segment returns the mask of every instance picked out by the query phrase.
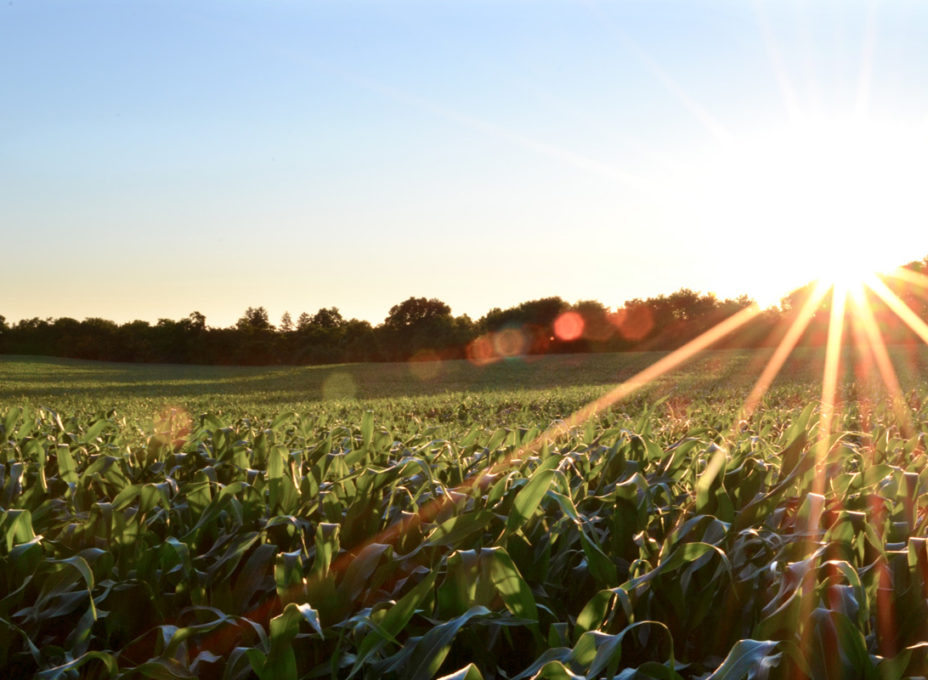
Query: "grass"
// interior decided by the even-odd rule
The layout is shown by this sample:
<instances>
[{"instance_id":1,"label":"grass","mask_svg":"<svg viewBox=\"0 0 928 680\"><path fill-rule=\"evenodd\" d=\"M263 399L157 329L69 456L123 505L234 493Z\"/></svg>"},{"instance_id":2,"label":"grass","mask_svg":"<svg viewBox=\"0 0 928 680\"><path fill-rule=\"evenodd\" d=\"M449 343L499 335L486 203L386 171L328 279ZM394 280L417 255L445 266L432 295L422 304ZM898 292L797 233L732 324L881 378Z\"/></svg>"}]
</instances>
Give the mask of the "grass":
<instances>
[{"instance_id":1,"label":"grass","mask_svg":"<svg viewBox=\"0 0 928 680\"><path fill-rule=\"evenodd\" d=\"M626 353L554 355L504 361L480 367L463 360L431 362L353 364L301 367L237 367L118 363L0 355L0 399L4 403L42 404L67 410L131 405L136 400L174 402L190 408L222 407L227 411L231 406L289 408L322 400L352 399L367 400L442 395L448 393L492 393L584 387L609 387L632 376L666 354L662 352L634 352ZM659 383L667 390L747 390L770 355L770 350L719 350L705 352ZM811 385L820 381L824 352L818 348L799 348L784 367L777 385ZM904 382L910 384L928 364L928 350L898 347L891 351Z\"/></svg>"}]
</instances>

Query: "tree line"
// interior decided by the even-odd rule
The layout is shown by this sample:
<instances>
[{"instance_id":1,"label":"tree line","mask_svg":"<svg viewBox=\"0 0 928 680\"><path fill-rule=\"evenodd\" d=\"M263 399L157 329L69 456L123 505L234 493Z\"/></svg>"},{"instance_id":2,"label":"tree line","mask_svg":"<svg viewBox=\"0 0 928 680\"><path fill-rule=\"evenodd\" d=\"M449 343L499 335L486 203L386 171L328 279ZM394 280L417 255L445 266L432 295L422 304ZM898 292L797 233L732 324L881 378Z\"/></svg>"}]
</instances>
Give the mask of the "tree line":
<instances>
[{"instance_id":1,"label":"tree line","mask_svg":"<svg viewBox=\"0 0 928 680\"><path fill-rule=\"evenodd\" d=\"M30 318L10 324L0 315L0 353L53 356L114 361L211 364L319 364L368 361L397 361L466 358L480 364L531 354L675 349L753 302L747 295L725 299L684 288L669 295L630 300L615 310L591 299L571 304L556 296L533 300L505 309L493 308L477 321L466 315L454 316L448 304L434 298L411 297L393 306L383 322L375 326L359 319L345 319L336 307L321 308L313 314L303 313L294 321L287 312L276 325L271 322L265 307L249 307L233 326L221 328L208 326L204 315L195 311L180 320L136 321L120 324L101 318ZM779 307L768 308L717 346L731 348L752 348L776 345L811 291L810 285L783 298ZM918 337L879 299L871 294L867 299L888 343L919 342ZM892 287L920 318L928 318L928 295L918 285L895 282ZM800 343L821 346L827 335L829 312L827 298L815 313ZM906 266L910 270L928 276L928 257Z\"/></svg>"}]
</instances>

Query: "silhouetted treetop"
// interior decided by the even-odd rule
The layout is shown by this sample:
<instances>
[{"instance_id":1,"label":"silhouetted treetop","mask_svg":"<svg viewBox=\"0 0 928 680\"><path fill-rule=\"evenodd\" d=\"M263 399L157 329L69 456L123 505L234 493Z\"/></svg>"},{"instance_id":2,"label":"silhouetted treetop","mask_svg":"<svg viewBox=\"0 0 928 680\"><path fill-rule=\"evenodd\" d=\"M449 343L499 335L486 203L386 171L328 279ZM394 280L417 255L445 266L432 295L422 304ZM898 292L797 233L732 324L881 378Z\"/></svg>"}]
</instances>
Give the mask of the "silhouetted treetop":
<instances>
[{"instance_id":1,"label":"silhouetted treetop","mask_svg":"<svg viewBox=\"0 0 928 680\"><path fill-rule=\"evenodd\" d=\"M400 329L412 327L426 321L443 318L451 319L451 308L445 303L435 298L427 299L423 297L411 297L390 309L388 317L384 320L384 325L393 329Z\"/></svg>"},{"instance_id":2,"label":"silhouetted treetop","mask_svg":"<svg viewBox=\"0 0 928 680\"><path fill-rule=\"evenodd\" d=\"M270 324L267 310L263 307L248 307L245 313L236 323L236 327L241 331L250 332L256 332L272 330L273 326Z\"/></svg>"},{"instance_id":3,"label":"silhouetted treetop","mask_svg":"<svg viewBox=\"0 0 928 680\"><path fill-rule=\"evenodd\" d=\"M328 308L320 308L313 316L311 320L312 325L327 329L333 329L342 327L347 323L340 312L338 308L333 306Z\"/></svg>"},{"instance_id":4,"label":"silhouetted treetop","mask_svg":"<svg viewBox=\"0 0 928 680\"><path fill-rule=\"evenodd\" d=\"M190 313L185 321L189 329L196 331L203 331L206 327L206 316L196 310Z\"/></svg>"},{"instance_id":5,"label":"silhouetted treetop","mask_svg":"<svg viewBox=\"0 0 928 680\"><path fill-rule=\"evenodd\" d=\"M27 318L11 324L0 315L0 352L146 362L249 364L318 364L351 361L392 361L469 358L479 364L522 355L561 352L648 350L673 350L753 302L747 295L724 299L684 288L667 295L631 300L613 310L596 300L584 300L571 304L556 296L527 301L505 309L493 308L476 323L467 315L453 316L449 305L437 298L411 297L391 307L385 321L376 327L357 319L345 319L337 307L323 307L313 314L300 313L295 328L289 313L284 313L278 331L270 322L265 307L248 307L232 327L207 328L205 316L196 310L180 320L161 318L154 324L137 320L119 325L103 318ZM813 288L811 283L784 297L780 308L768 308L722 342L723 347L775 347ZM917 316L928 320L928 302L920 275L928 275L928 258L907 264L911 277L886 277L886 283ZM876 295L866 295L870 306L888 344L921 341ZM809 345L821 344L827 336L829 296L825 296L799 342Z\"/></svg>"}]
</instances>

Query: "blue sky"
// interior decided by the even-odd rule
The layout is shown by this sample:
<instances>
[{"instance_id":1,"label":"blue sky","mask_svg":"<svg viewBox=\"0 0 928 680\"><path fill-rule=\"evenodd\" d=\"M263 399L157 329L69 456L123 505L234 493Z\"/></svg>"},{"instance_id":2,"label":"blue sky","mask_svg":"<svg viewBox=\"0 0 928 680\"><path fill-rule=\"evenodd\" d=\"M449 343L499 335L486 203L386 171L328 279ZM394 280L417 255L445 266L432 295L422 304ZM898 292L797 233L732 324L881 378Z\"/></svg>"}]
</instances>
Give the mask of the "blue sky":
<instances>
[{"instance_id":1,"label":"blue sky","mask_svg":"<svg viewBox=\"0 0 928 680\"><path fill-rule=\"evenodd\" d=\"M491 308L549 295L619 304L630 298L671 292L683 286L730 296L744 292L770 302L810 275L824 258L854 263L878 241L885 257L906 260L928 255L919 187L924 186L928 6L915 2L345 2L13 2L0 6L0 54L3 65L0 149L0 237L5 245L0 278L0 313L11 320L35 316L100 316L117 320L179 318L199 309L211 325L230 325L247 306L265 305L274 319L335 304L347 315L380 322L392 305L412 295L442 298L456 312L478 317Z\"/></svg>"}]
</instances>

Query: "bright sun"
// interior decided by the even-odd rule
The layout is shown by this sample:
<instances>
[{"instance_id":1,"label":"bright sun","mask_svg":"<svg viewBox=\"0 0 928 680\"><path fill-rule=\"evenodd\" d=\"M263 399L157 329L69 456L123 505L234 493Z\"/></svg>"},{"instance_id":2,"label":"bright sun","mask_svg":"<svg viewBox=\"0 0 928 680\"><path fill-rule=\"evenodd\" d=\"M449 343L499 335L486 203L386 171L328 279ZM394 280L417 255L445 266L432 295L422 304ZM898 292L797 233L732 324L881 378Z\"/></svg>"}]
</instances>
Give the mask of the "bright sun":
<instances>
[{"instance_id":1,"label":"bright sun","mask_svg":"<svg viewBox=\"0 0 928 680\"><path fill-rule=\"evenodd\" d=\"M887 271L928 254L928 205L924 197L928 179L928 141L925 128L913 129L896 124L831 119L792 125L775 132L738 136L701 171L701 176L691 186L695 209L689 208L704 232L721 241L735 272L748 282L742 287L764 305L775 303L788 292L813 280L853 288L876 273Z\"/></svg>"},{"instance_id":2,"label":"bright sun","mask_svg":"<svg viewBox=\"0 0 928 680\"><path fill-rule=\"evenodd\" d=\"M855 290L876 274L883 273L902 263L905 258L892 260L883 260L869 249L866 242L848 239L833 243L823 254L809 275L814 280L826 285L831 285L848 290Z\"/></svg>"}]
</instances>

